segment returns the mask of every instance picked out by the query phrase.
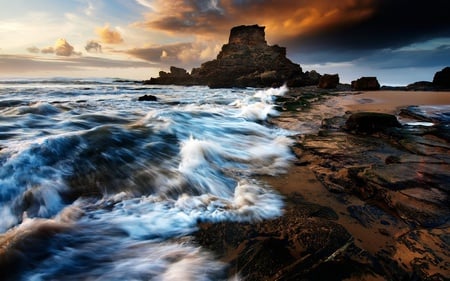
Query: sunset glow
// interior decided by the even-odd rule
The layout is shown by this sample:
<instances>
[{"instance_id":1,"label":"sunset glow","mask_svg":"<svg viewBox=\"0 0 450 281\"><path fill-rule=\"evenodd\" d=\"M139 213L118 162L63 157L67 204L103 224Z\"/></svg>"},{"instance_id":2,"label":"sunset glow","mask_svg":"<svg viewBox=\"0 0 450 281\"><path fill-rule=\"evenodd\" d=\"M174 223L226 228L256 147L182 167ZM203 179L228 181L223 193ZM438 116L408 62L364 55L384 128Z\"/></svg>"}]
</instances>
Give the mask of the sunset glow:
<instances>
[{"instance_id":1,"label":"sunset glow","mask_svg":"<svg viewBox=\"0 0 450 281\"><path fill-rule=\"evenodd\" d=\"M96 76L126 75L131 63L135 62L133 74L127 78L145 79L174 65L185 68L189 71L203 62L213 59L228 38L229 31L233 26L245 24L257 24L266 26L266 38L269 43L287 47L289 58L307 70L314 69L330 73L336 70L328 65L347 65L340 73L344 82L348 82L357 76L377 74L383 84L407 83L417 80L431 80L430 74L450 63L450 24L442 8L446 1L434 1L425 7L418 1L410 1L404 6L386 1L363 0L331 1L326 0L312 1L236 1L232 0L188 1L137 0L133 1L107 1L73 0L64 2L52 0L27 2L23 0L3 1L0 13L0 35L3 40L0 50L1 77L27 76L80 75L80 69L97 69ZM77 69L61 60L65 57L71 57L76 61ZM111 64L123 69L123 74L109 71ZM424 17L419 21L421 15L432 10L434 14L433 18ZM42 71L38 71L37 65L41 66L42 60L48 61ZM424 49L433 40L441 43ZM393 69L402 74L392 78Z\"/></svg>"}]
</instances>

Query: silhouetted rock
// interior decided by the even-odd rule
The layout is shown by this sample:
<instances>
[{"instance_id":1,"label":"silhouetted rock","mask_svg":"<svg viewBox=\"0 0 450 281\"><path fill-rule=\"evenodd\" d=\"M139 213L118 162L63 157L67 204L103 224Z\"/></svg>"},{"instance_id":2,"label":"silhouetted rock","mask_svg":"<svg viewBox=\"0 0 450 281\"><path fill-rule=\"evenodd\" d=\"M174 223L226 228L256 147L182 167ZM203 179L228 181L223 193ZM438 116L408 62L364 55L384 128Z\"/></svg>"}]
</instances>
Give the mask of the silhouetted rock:
<instances>
[{"instance_id":1,"label":"silhouetted rock","mask_svg":"<svg viewBox=\"0 0 450 281\"><path fill-rule=\"evenodd\" d=\"M435 86L434 83L427 81L417 81L419 82L415 82L406 86L406 90L411 91L431 91L435 90Z\"/></svg>"},{"instance_id":2,"label":"silhouetted rock","mask_svg":"<svg viewBox=\"0 0 450 281\"><path fill-rule=\"evenodd\" d=\"M355 90L378 90L380 89L380 85L376 77L362 77L358 79L351 82L352 89Z\"/></svg>"},{"instance_id":3,"label":"silhouetted rock","mask_svg":"<svg viewBox=\"0 0 450 281\"><path fill-rule=\"evenodd\" d=\"M450 89L450 67L446 67L440 71L436 72L433 79L433 83L437 88L442 89Z\"/></svg>"},{"instance_id":4,"label":"silhouetted rock","mask_svg":"<svg viewBox=\"0 0 450 281\"><path fill-rule=\"evenodd\" d=\"M148 80L144 81L144 84L149 84L172 85L184 85L186 86L193 85L197 84L195 80L192 77L185 69L172 66L170 67L170 71L169 73L162 71L159 72L159 77L155 78L150 78L150 80Z\"/></svg>"},{"instance_id":5,"label":"silhouetted rock","mask_svg":"<svg viewBox=\"0 0 450 281\"><path fill-rule=\"evenodd\" d=\"M156 96L150 95L143 95L145 96L140 96L138 99L138 101L157 101L157 100Z\"/></svg>"},{"instance_id":6,"label":"silhouetted rock","mask_svg":"<svg viewBox=\"0 0 450 281\"><path fill-rule=\"evenodd\" d=\"M352 114L347 120L345 128L350 131L360 132L365 133L372 133L385 130L389 128L396 127L401 127L401 125L397 119L394 115L382 113L374 112L360 112Z\"/></svg>"},{"instance_id":7,"label":"silhouetted rock","mask_svg":"<svg viewBox=\"0 0 450 281\"><path fill-rule=\"evenodd\" d=\"M320 79L318 84L318 88L328 89L332 89L336 88L339 83L339 75L337 74L324 74Z\"/></svg>"},{"instance_id":8,"label":"silhouetted rock","mask_svg":"<svg viewBox=\"0 0 450 281\"><path fill-rule=\"evenodd\" d=\"M233 27L230 32L229 42L223 45L221 50L216 59L204 63L198 68L192 69L191 74L172 68L170 73L160 72L160 78L152 78L144 83L152 84L205 85L213 88L224 87L268 87L279 86L286 84L291 87L310 85L317 85L320 76L317 72L303 73L299 64L295 64L286 57L286 48L277 45L269 46L265 39L265 27L256 25L244 26L239 26Z\"/></svg>"}]
</instances>

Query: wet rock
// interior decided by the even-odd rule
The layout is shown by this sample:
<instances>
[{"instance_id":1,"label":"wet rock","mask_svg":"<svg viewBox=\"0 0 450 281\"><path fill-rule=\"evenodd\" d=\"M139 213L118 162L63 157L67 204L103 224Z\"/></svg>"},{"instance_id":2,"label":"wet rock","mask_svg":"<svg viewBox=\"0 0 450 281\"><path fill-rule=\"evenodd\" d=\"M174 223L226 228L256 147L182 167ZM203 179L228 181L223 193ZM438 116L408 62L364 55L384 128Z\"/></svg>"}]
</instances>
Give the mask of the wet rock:
<instances>
[{"instance_id":1,"label":"wet rock","mask_svg":"<svg viewBox=\"0 0 450 281\"><path fill-rule=\"evenodd\" d=\"M390 118L393 128L379 131L375 134L349 134L342 130L342 120L346 120L347 116L337 116L323 121L321 134L304 135L295 150L300 162L305 161L323 185L337 197L357 196L364 203L360 205L348 205L347 210L349 215L365 228L370 229L387 239L393 239L393 243L385 246L368 259L375 259L379 269L376 273L389 280L413 279L418 280L444 280L449 275L448 266L448 245L443 244L450 239L444 233L450 231L450 189L447 184L450 180L450 142L447 136L450 129L446 124L445 108L440 112L428 107L414 107L413 111L422 119L442 122L430 127L420 126L409 126L397 127L397 120Z\"/></svg>"},{"instance_id":2,"label":"wet rock","mask_svg":"<svg viewBox=\"0 0 450 281\"><path fill-rule=\"evenodd\" d=\"M324 74L320 79L318 84L318 88L327 89L332 89L336 88L339 83L339 75L337 74Z\"/></svg>"},{"instance_id":3,"label":"wet rock","mask_svg":"<svg viewBox=\"0 0 450 281\"><path fill-rule=\"evenodd\" d=\"M446 67L440 71L436 72L433 78L433 85L440 89L450 89L450 67Z\"/></svg>"},{"instance_id":4,"label":"wet rock","mask_svg":"<svg viewBox=\"0 0 450 281\"><path fill-rule=\"evenodd\" d=\"M345 125L347 130L356 132L361 133L372 133L385 130L390 128L397 127L397 128L402 126L398 121L396 117L393 115L383 113L373 112L359 112L351 115L347 120Z\"/></svg>"},{"instance_id":5,"label":"wet rock","mask_svg":"<svg viewBox=\"0 0 450 281\"><path fill-rule=\"evenodd\" d=\"M360 91L358 90L365 91L378 90L380 89L380 85L376 77L362 77L358 79L351 82L352 91L353 90Z\"/></svg>"},{"instance_id":6,"label":"wet rock","mask_svg":"<svg viewBox=\"0 0 450 281\"><path fill-rule=\"evenodd\" d=\"M333 221L337 216L331 209L307 202L301 196L293 194L287 198L287 205L283 216L275 219L252 224L248 223L234 223L230 222L215 224L201 224L200 229L195 234L195 240L202 246L211 250L230 263L230 274L238 272L246 280L298 280L303 276L319 274L321 266L333 263L344 265L347 259L339 259L353 243L350 235L343 227ZM361 271L364 267L356 266L349 270L353 273ZM230 251L225 250L231 248L236 250Z\"/></svg>"},{"instance_id":7,"label":"wet rock","mask_svg":"<svg viewBox=\"0 0 450 281\"><path fill-rule=\"evenodd\" d=\"M145 96L140 96L138 99L138 101L157 101L157 97L152 95L143 95Z\"/></svg>"}]
</instances>

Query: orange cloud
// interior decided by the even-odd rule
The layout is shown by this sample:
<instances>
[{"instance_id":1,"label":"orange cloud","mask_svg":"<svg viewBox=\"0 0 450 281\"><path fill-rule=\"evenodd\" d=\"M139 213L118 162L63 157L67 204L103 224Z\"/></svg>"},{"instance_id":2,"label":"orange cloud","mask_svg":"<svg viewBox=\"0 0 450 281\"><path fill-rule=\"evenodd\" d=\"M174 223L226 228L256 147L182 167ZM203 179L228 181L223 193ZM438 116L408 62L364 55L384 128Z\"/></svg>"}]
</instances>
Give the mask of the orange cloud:
<instances>
[{"instance_id":1,"label":"orange cloud","mask_svg":"<svg viewBox=\"0 0 450 281\"><path fill-rule=\"evenodd\" d=\"M98 28L97 27L96 32L99 36L101 40L101 42L108 44L118 44L123 42L124 41L121 35L118 31L112 29L111 30L109 25L107 24L103 27Z\"/></svg>"},{"instance_id":2,"label":"orange cloud","mask_svg":"<svg viewBox=\"0 0 450 281\"><path fill-rule=\"evenodd\" d=\"M291 37L318 31L329 28L333 28L359 22L371 16L376 7L376 0L344 0L340 1L318 0L313 1L301 0L295 1L285 0L273 1L269 0L251 1L242 1L226 0L222 1L212 0L203 1L198 0L190 1L177 0L173 1L158 0L153 3L154 12L148 14L146 21L137 24L150 29L162 30L171 33L190 33L198 35L209 35L226 34L232 26L243 24L257 24L266 26L268 36L278 39Z\"/></svg>"},{"instance_id":3,"label":"orange cloud","mask_svg":"<svg viewBox=\"0 0 450 281\"><path fill-rule=\"evenodd\" d=\"M74 47L68 43L65 39L61 38L57 40L54 47L54 51L57 56L67 56L76 55L80 55L82 54L74 51Z\"/></svg>"},{"instance_id":4,"label":"orange cloud","mask_svg":"<svg viewBox=\"0 0 450 281\"><path fill-rule=\"evenodd\" d=\"M79 56L81 55L81 52L77 52L75 51L73 46L66 41L66 39L61 38L57 40L56 41L53 47L51 46L41 49L41 53L46 54L54 54L58 56L66 56L66 57L74 55ZM36 48L36 50L40 50L38 49Z\"/></svg>"}]
</instances>

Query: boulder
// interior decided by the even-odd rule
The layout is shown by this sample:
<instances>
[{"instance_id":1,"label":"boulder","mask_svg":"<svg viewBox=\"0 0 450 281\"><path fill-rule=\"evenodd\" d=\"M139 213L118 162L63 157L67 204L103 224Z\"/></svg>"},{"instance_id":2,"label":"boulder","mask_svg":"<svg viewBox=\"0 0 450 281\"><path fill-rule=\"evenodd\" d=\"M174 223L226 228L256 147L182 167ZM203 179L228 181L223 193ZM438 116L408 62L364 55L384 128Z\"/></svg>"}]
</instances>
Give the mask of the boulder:
<instances>
[{"instance_id":1,"label":"boulder","mask_svg":"<svg viewBox=\"0 0 450 281\"><path fill-rule=\"evenodd\" d=\"M337 74L325 74L319 79L318 86L319 88L326 89L332 89L336 88L339 83L339 75Z\"/></svg>"},{"instance_id":2,"label":"boulder","mask_svg":"<svg viewBox=\"0 0 450 281\"><path fill-rule=\"evenodd\" d=\"M446 67L440 71L436 72L433 79L433 85L440 89L450 89L450 67Z\"/></svg>"},{"instance_id":3,"label":"boulder","mask_svg":"<svg viewBox=\"0 0 450 281\"><path fill-rule=\"evenodd\" d=\"M398 127L402 127L395 116L390 114L375 112L359 112L351 115L347 120L345 124L345 128L350 131L354 131L360 133L372 133L385 130L389 128Z\"/></svg>"},{"instance_id":4,"label":"boulder","mask_svg":"<svg viewBox=\"0 0 450 281\"><path fill-rule=\"evenodd\" d=\"M380 89L380 85L376 77L362 77L358 79L351 82L351 86L353 90L378 90Z\"/></svg>"}]
</instances>

